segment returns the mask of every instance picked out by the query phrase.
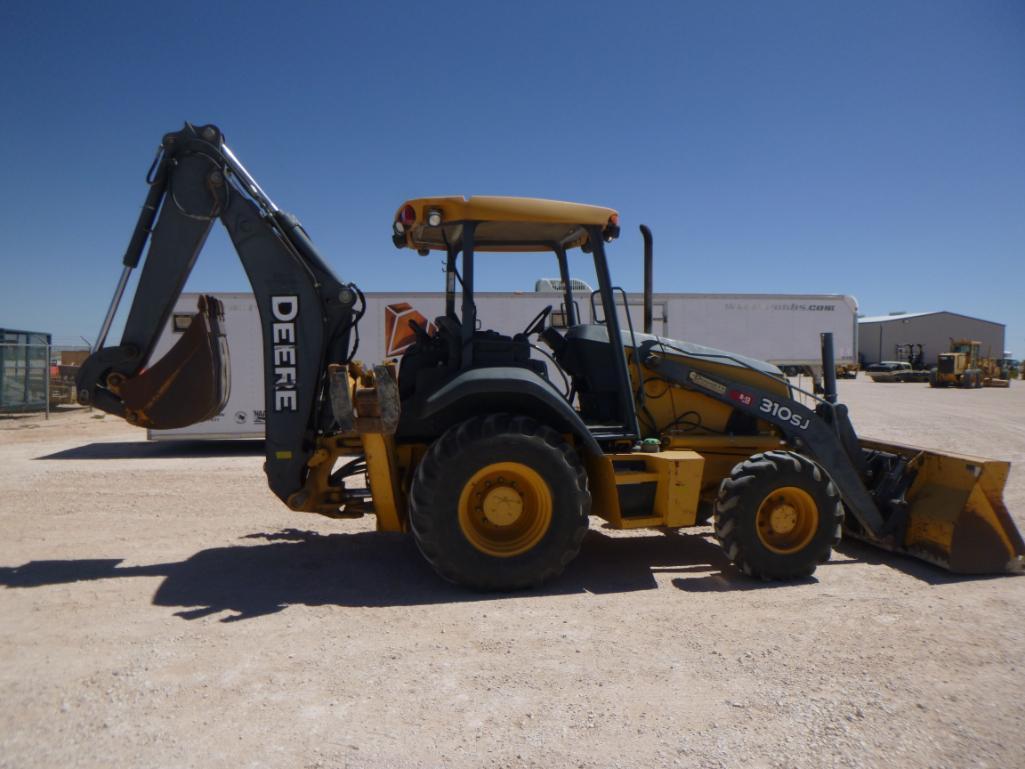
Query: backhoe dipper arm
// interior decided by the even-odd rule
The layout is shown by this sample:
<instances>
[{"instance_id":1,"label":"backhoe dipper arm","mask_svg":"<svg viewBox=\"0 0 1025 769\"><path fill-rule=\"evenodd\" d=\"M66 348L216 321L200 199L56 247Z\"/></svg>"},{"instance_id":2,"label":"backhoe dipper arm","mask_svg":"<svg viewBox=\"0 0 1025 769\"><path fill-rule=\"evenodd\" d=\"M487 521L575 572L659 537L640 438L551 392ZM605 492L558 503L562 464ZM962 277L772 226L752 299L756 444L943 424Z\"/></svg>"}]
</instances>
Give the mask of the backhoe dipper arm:
<instances>
[{"instance_id":1,"label":"backhoe dipper arm","mask_svg":"<svg viewBox=\"0 0 1025 769\"><path fill-rule=\"evenodd\" d=\"M132 409L126 393L149 374L163 369L149 360L216 217L225 225L252 286L262 325L266 421L266 471L271 489L283 500L303 487L317 432L331 425L330 409L325 398L327 365L347 362L359 290L343 283L330 271L296 218L278 209L227 147L217 126L186 126L165 136L149 176L150 190L123 261L124 271L93 352L82 367L77 382L79 400L139 423L160 428L159 421ZM138 263L147 240L149 248L119 346L102 347L130 272ZM147 383L145 404L158 413L160 399L176 388L191 388L181 365L162 381ZM205 298L195 319L206 323L207 335L193 334L196 344L205 344L217 359L215 336L219 336L216 300ZM216 375L227 368L225 363L201 369ZM192 360L198 357L187 350L176 357Z\"/></svg>"}]
</instances>

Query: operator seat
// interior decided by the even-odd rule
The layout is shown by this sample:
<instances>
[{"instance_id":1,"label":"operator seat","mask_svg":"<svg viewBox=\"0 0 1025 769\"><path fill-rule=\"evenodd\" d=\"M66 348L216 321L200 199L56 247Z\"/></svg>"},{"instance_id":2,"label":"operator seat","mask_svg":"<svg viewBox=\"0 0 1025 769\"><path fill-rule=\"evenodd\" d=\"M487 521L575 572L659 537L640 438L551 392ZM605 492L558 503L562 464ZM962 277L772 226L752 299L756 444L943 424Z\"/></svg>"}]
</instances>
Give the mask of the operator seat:
<instances>
[{"instance_id":1,"label":"operator seat","mask_svg":"<svg viewBox=\"0 0 1025 769\"><path fill-rule=\"evenodd\" d=\"M555 353L555 359L565 372L570 375L579 400L582 418L589 423L604 423L617 418L618 400L618 384L615 371L610 363L609 341L607 328L600 324L578 324L567 329Z\"/></svg>"},{"instance_id":2,"label":"operator seat","mask_svg":"<svg viewBox=\"0 0 1025 769\"><path fill-rule=\"evenodd\" d=\"M453 317L445 315L436 318L434 324L437 330L433 335L427 335L421 331L417 331L417 340L407 351L400 361L398 378L400 399L404 400L415 393L423 376L428 375L432 384L459 370L462 362L462 324ZM529 369L548 381L548 367L544 361L533 359L530 354L531 348L527 336L519 333L511 337L491 330L473 332L472 342L473 368L493 366L515 366Z\"/></svg>"}]
</instances>

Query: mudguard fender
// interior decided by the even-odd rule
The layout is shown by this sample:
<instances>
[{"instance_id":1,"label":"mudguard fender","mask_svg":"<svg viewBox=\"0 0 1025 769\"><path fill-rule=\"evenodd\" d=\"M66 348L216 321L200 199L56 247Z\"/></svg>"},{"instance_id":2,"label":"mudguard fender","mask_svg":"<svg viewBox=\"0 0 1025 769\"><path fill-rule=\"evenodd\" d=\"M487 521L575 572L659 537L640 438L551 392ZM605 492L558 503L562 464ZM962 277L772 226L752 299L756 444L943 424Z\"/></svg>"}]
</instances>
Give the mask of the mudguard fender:
<instances>
[{"instance_id":1,"label":"mudguard fender","mask_svg":"<svg viewBox=\"0 0 1025 769\"><path fill-rule=\"evenodd\" d=\"M576 411L551 385L529 369L511 366L477 368L461 372L429 395L419 408L419 419L425 421L439 421L443 424L460 420L476 413L499 412L524 413L550 424L553 428L572 433L586 452L601 455L601 448Z\"/></svg>"}]
</instances>

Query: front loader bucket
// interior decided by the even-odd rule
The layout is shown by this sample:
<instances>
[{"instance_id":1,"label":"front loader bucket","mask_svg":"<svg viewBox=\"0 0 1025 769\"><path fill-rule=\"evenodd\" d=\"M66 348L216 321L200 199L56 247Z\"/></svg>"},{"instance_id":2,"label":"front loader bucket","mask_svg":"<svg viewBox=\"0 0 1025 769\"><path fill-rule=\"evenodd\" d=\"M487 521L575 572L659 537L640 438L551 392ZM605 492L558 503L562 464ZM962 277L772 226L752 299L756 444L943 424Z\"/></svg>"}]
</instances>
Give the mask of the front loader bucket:
<instances>
[{"instance_id":1,"label":"front loader bucket","mask_svg":"<svg viewBox=\"0 0 1025 769\"><path fill-rule=\"evenodd\" d=\"M162 358L137 376L119 381L113 377L108 378L107 386L120 397L125 409L125 418L133 424L153 429L169 429L183 427L212 418L224 408L230 389L228 346L222 329L223 305L213 296L200 296L198 310L181 337Z\"/></svg>"},{"instance_id":2,"label":"front loader bucket","mask_svg":"<svg viewBox=\"0 0 1025 769\"><path fill-rule=\"evenodd\" d=\"M1021 571L1025 565L1025 543L1003 501L1003 493L1010 466L1009 462L940 452L862 439L862 447L898 454L908 459L908 472L914 473L914 479L907 491L908 515L901 540L882 546L917 557L961 574L986 574Z\"/></svg>"}]
</instances>

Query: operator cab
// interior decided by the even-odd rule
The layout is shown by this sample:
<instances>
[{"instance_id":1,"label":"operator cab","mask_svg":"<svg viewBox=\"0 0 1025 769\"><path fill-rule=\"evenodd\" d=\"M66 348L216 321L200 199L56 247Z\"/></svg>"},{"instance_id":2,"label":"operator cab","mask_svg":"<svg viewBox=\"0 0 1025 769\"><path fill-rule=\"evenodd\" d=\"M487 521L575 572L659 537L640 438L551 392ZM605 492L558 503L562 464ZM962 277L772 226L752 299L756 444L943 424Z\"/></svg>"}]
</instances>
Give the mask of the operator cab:
<instances>
[{"instance_id":1,"label":"operator cab","mask_svg":"<svg viewBox=\"0 0 1025 769\"><path fill-rule=\"evenodd\" d=\"M393 241L397 248L408 247L425 256L434 250L445 253L446 291L445 314L436 319L434 334L411 321L417 340L402 359L398 378L404 413L423 414L425 401L460 376L474 378L484 393L494 388L493 403L498 401L497 367L503 369L510 381L532 376L543 381L545 387L569 404L579 403L579 415L595 436L612 439L637 437L638 431L624 346L608 343L622 335L603 244L619 236L619 214L611 208L548 200L490 196L410 199L399 208L393 221ZM479 329L474 293L474 260L477 253L512 253L551 252L558 258L566 332L562 333L549 323L554 307L546 306L514 336ZM570 280L567 253L575 248L592 255L599 288L590 298L599 302L604 324L581 324ZM548 363L531 356L535 336L549 348L552 354L539 350L559 371L551 371ZM407 410L404 404L412 399L416 406ZM501 393L506 402L516 393Z\"/></svg>"}]
</instances>

